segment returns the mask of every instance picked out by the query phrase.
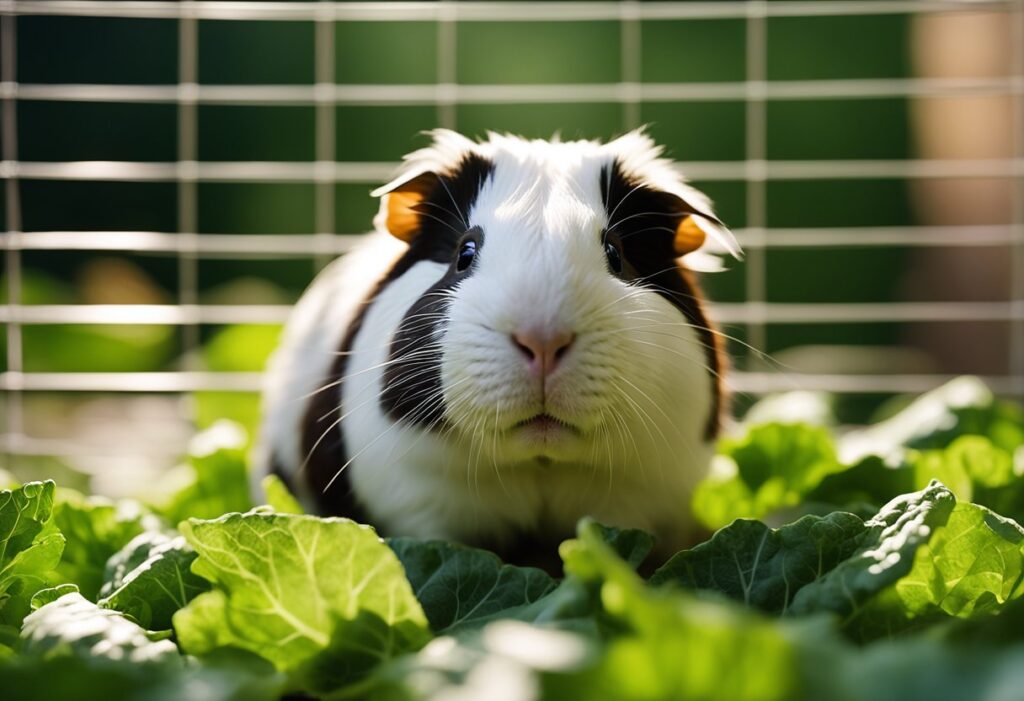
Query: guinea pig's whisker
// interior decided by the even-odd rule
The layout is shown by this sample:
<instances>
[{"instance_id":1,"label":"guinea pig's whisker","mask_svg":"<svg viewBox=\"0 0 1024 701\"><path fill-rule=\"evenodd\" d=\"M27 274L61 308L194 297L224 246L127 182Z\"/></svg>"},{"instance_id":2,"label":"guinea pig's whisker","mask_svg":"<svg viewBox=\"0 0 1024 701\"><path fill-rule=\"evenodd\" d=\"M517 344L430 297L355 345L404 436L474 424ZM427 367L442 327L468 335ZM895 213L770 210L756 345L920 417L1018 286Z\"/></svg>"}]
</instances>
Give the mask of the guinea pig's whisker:
<instances>
[{"instance_id":1,"label":"guinea pig's whisker","mask_svg":"<svg viewBox=\"0 0 1024 701\"><path fill-rule=\"evenodd\" d=\"M649 404L654 407L662 416L665 420L667 425L673 425L672 420L662 407L660 403L655 401L649 394L628 379L624 375L620 375L619 378L646 399ZM648 411L644 410L627 392L627 397L632 404L648 418L654 423L666 445L669 445L669 442L660 428Z\"/></svg>"},{"instance_id":2,"label":"guinea pig's whisker","mask_svg":"<svg viewBox=\"0 0 1024 701\"><path fill-rule=\"evenodd\" d=\"M495 403L494 422L494 427L491 438L491 452L492 464L496 474L498 473L497 454L497 440L500 429L500 421L501 405L500 401Z\"/></svg>"},{"instance_id":3,"label":"guinea pig's whisker","mask_svg":"<svg viewBox=\"0 0 1024 701\"><path fill-rule=\"evenodd\" d=\"M352 373L347 374L321 386L314 390L301 396L293 398L290 401L296 402L308 399L327 390L340 385L348 380L369 372L387 367L394 364L406 361L408 356L403 356L394 358ZM424 349L416 352L426 353L428 349Z\"/></svg>"},{"instance_id":4,"label":"guinea pig's whisker","mask_svg":"<svg viewBox=\"0 0 1024 701\"><path fill-rule=\"evenodd\" d=\"M652 278L665 273L679 270L678 264L674 264L637 278L629 282L632 286L639 282L647 285L646 281ZM652 284L650 284L649 288L659 289L692 299L698 299L696 295L689 294L681 291L672 290Z\"/></svg>"},{"instance_id":5,"label":"guinea pig's whisker","mask_svg":"<svg viewBox=\"0 0 1024 701\"><path fill-rule=\"evenodd\" d=\"M658 442L650 428L649 423L653 422L648 413L642 409L636 401L617 383L613 381L611 383L629 410L634 414L648 436L653 446ZM629 431L624 419L620 416L619 418L623 425L623 430L633 442L638 462L643 470L643 460L637 447L631 431ZM656 425L663 441L667 442L664 435Z\"/></svg>"},{"instance_id":6,"label":"guinea pig's whisker","mask_svg":"<svg viewBox=\"0 0 1024 701\"><path fill-rule=\"evenodd\" d=\"M609 224L609 230L618 224L610 224L615 221L615 215L619 209L632 194L644 188L642 183L635 186L622 197L612 210L608 217Z\"/></svg>"},{"instance_id":7,"label":"guinea pig's whisker","mask_svg":"<svg viewBox=\"0 0 1024 701\"><path fill-rule=\"evenodd\" d=\"M450 209L438 203L426 201L423 201L416 205L417 211L419 207L428 206L434 207L460 221L468 229L469 227L460 213L454 212Z\"/></svg>"},{"instance_id":8,"label":"guinea pig's whisker","mask_svg":"<svg viewBox=\"0 0 1024 701\"><path fill-rule=\"evenodd\" d=\"M441 218L427 212L419 211L419 215L425 217L432 219L436 221L449 229L455 233L460 236L465 232L458 229L453 226L448 222Z\"/></svg>"},{"instance_id":9,"label":"guinea pig's whisker","mask_svg":"<svg viewBox=\"0 0 1024 701\"><path fill-rule=\"evenodd\" d=\"M625 438L628 437L632 445L636 460L643 470L643 457L635 438L624 418L614 411L609 414L618 423L624 457L626 452ZM635 405L635 403L613 380L611 383L613 387L621 397L631 404ZM654 437L650 430L643 421L643 417L636 411L635 407L631 407L634 411L647 432L652 443L655 443Z\"/></svg>"},{"instance_id":10,"label":"guinea pig's whisker","mask_svg":"<svg viewBox=\"0 0 1024 701\"><path fill-rule=\"evenodd\" d=\"M389 453L389 458L392 462L396 462L405 458L419 443L425 436L433 432L435 428L443 422L444 418L443 415L434 419L425 427L400 456L393 458ZM403 427L403 432L412 428L412 423ZM442 435L449 433L450 427L442 431ZM394 442L397 444L397 440Z\"/></svg>"},{"instance_id":11,"label":"guinea pig's whisker","mask_svg":"<svg viewBox=\"0 0 1024 701\"><path fill-rule=\"evenodd\" d=\"M669 227L659 227L647 227L642 229L629 231L621 234L620 239L624 241L628 238L651 231L664 231L673 235L677 232Z\"/></svg>"},{"instance_id":12,"label":"guinea pig's whisker","mask_svg":"<svg viewBox=\"0 0 1024 701\"><path fill-rule=\"evenodd\" d=\"M342 421L354 412L366 405L378 399L377 395L373 395L350 409L325 430L325 433L321 435L311 448L299 469L303 469L325 436ZM337 405L316 419L318 423L323 421L336 412L343 410L345 404L339 401ZM383 363L376 367L367 369L351 375L349 377L361 374L364 372L402 360L402 357L386 363ZM341 379L317 390L314 394L321 392L331 387L341 384L346 378ZM369 385L362 390L362 393L374 386Z\"/></svg>"},{"instance_id":13,"label":"guinea pig's whisker","mask_svg":"<svg viewBox=\"0 0 1024 701\"><path fill-rule=\"evenodd\" d=\"M771 363L776 367L790 371L796 371L793 367L783 363L770 354L757 348L733 335L724 332L719 329L709 328L703 327L686 322L659 321L652 324L654 326L683 326L698 330L706 330L715 335L735 343L756 354L760 360L764 360ZM626 331L634 329L627 328L620 331ZM647 327L635 327L641 329Z\"/></svg>"},{"instance_id":14,"label":"guinea pig's whisker","mask_svg":"<svg viewBox=\"0 0 1024 701\"><path fill-rule=\"evenodd\" d=\"M306 470L310 461L323 441L333 430L339 426L346 416L344 415L334 421L322 431L307 453L303 461L299 466L296 473L301 474Z\"/></svg>"},{"instance_id":15,"label":"guinea pig's whisker","mask_svg":"<svg viewBox=\"0 0 1024 701\"><path fill-rule=\"evenodd\" d=\"M606 230L610 232L622 224L633 219L646 216L658 216L679 217L678 213L668 212L647 211L632 214L617 221Z\"/></svg>"},{"instance_id":16,"label":"guinea pig's whisker","mask_svg":"<svg viewBox=\"0 0 1024 701\"><path fill-rule=\"evenodd\" d=\"M386 429L380 433L354 455L350 457L342 467L338 469L322 490L324 494L350 464L389 433L396 427L403 425L399 422L394 422ZM443 401L443 397L438 392L436 397L429 397L420 404L418 408L423 406L432 400L437 401ZM433 407L425 407L425 411L429 411ZM411 416L415 417L416 409Z\"/></svg>"},{"instance_id":17,"label":"guinea pig's whisker","mask_svg":"<svg viewBox=\"0 0 1024 701\"><path fill-rule=\"evenodd\" d=\"M449 198L459 214L459 217L465 229L469 229L469 224L465 216L462 212L457 201L454 197L443 176L439 176L438 179L441 184L444 188L449 197Z\"/></svg>"}]
</instances>

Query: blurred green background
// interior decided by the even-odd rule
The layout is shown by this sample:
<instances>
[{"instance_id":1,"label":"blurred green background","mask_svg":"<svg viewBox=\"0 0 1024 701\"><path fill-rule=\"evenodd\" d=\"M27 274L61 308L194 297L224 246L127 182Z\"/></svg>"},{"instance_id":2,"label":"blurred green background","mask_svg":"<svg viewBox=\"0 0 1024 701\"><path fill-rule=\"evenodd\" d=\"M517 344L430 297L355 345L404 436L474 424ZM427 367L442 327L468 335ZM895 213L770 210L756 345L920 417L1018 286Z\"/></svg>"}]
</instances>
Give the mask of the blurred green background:
<instances>
[{"instance_id":1,"label":"blurred green background","mask_svg":"<svg viewBox=\"0 0 1024 701\"><path fill-rule=\"evenodd\" d=\"M176 84L179 64L178 20L24 16L17 18L17 78L20 83ZM620 22L457 22L455 76L460 84L605 84L623 81ZM16 107L19 159L32 162L93 160L174 162L178 157L178 112L175 104L19 100ZM908 15L768 18L766 75L770 81L913 78ZM916 159L910 98L886 97L768 100L766 153L770 160ZM105 252L24 251L21 255L23 304L174 303L181 296L176 255ZM176 183L26 180L19 181L23 231L179 231ZM768 249L766 256L769 302L888 302L903 298L910 251L893 247ZM315 25L311 21L198 21L198 76L203 85L306 85L314 83ZM183 368L183 329L171 326L26 325L22 327L26 372L157 371ZM174 426L140 441L171 446L188 435L190 419L205 424L225 414L252 426L257 412L255 396L208 392L185 404L163 396L85 395L24 393L25 433L55 439L74 429L140 414L139 403L147 400L152 422ZM909 226L920 222L908 181L900 179L768 180L766 217L768 228ZM747 78L746 19L640 21L640 80L653 83L740 82ZM201 104L198 108L198 158L202 161L315 161L315 106ZM438 24L432 21L335 23L335 81L342 84L431 84L439 80ZM198 234L314 234L317 189L313 183L198 183ZM640 103L639 118L679 161L742 161L746 154L746 103L735 99ZM453 126L471 136L497 129L535 137L611 137L629 128L622 104L457 104ZM197 302L221 304L285 304L297 299L323 260L308 256L199 260ZM441 125L441 111L435 104L374 106L338 104L335 108L336 160L393 162L427 141L420 131ZM901 347L905 343L907 324L881 323L770 325L763 349L785 364L787 348L826 345ZM278 330L274 325L202 326L198 368L257 372L274 345ZM335 233L364 233L377 207L368 184L334 184ZM747 226L747 184L744 179L694 181L714 199L721 218L736 230ZM727 272L704 278L710 296L721 303L745 300L745 263L735 262ZM864 421L885 397L859 393L839 400L840 419ZM927 350L916 349L923 370L1001 373L1005 368L928 366ZM759 369L765 365L738 343L732 347L737 368ZM740 341L748 337L743 324L726 329Z\"/></svg>"}]
</instances>

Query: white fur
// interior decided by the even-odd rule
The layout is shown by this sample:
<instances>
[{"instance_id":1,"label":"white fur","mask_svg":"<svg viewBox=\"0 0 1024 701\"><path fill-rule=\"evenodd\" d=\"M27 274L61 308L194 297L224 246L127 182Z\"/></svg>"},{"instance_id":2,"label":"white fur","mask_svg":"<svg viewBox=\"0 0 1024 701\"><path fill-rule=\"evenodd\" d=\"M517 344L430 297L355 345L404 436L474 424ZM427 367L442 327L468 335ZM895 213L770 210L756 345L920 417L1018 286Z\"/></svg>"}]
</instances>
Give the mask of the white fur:
<instances>
[{"instance_id":1,"label":"white fur","mask_svg":"<svg viewBox=\"0 0 1024 701\"><path fill-rule=\"evenodd\" d=\"M653 291L626 284L608 272L599 234L608 223L601 200L599 174L615 157L643 183L677 194L709 216L697 219L708 235L708 250L740 253L730 233L715 223L707 199L688 185L646 136L636 131L610 143L529 141L495 134L478 144L452 132L440 131L433 146L410 155L402 173L378 195L423 172L450 168L470 149L486 156L497 165L466 218L485 233L473 273L453 292L446 321L439 329L446 426L434 431L390 421L377 402L392 335L411 304L446 272L443 264L422 261L388 286L368 311L353 346L343 387L341 427L350 462L345 468L372 521L387 533L475 540L508 537L515 529L568 530L584 514L614 525L644 528L656 532L667 549L681 544L689 527L688 498L695 483L706 473L713 448L702 435L711 410L712 388L699 335L667 300ZM268 374L262 455L273 452L289 471L301 466L299 422L306 404L298 399L317 388L359 303L402 251L378 232L359 249L325 271L300 303ZM526 326L569 329L576 335L572 346L544 388L531 374L509 335ZM526 442L510 427L543 411L580 428L580 437L545 446Z\"/></svg>"}]
</instances>

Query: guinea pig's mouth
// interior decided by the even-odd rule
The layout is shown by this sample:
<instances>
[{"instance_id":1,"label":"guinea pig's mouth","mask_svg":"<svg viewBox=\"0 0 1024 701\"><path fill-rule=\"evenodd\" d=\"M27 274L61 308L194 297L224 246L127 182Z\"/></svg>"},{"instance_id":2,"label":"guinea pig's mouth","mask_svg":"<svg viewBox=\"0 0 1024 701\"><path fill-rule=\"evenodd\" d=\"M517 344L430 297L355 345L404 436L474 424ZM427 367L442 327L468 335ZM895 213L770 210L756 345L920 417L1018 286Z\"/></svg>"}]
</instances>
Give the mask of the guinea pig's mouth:
<instances>
[{"instance_id":1,"label":"guinea pig's mouth","mask_svg":"<svg viewBox=\"0 0 1024 701\"><path fill-rule=\"evenodd\" d=\"M562 430L568 431L575 434L581 434L580 430L571 424L546 413L539 413L531 417L517 423L511 428L516 429L523 428L536 431L551 432Z\"/></svg>"}]
</instances>

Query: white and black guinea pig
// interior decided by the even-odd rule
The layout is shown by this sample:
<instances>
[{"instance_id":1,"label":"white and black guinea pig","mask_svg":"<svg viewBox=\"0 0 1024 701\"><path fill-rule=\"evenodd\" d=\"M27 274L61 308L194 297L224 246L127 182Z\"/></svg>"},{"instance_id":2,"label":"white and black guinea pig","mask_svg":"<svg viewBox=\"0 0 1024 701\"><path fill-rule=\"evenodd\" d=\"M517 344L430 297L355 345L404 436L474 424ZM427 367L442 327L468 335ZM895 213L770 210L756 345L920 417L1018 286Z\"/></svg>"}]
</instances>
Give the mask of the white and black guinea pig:
<instances>
[{"instance_id":1,"label":"white and black guinea pig","mask_svg":"<svg viewBox=\"0 0 1024 701\"><path fill-rule=\"evenodd\" d=\"M726 367L718 332L707 317L692 271L719 259L710 253L739 254L738 246L702 194L688 185L648 136L638 130L607 143L530 140L495 134L478 143L450 131L435 131L432 145L407 156L397 178L374 193L382 200L375 233L321 273L297 305L267 374L258 473L275 472L316 513L347 516L375 526L382 535L446 538L490 548L514 562L540 539L554 543L571 536L578 519L587 514L606 524L651 530L666 552L682 547L693 532L688 503L693 486L706 474L726 402L721 384Z\"/></svg>"}]
</instances>

